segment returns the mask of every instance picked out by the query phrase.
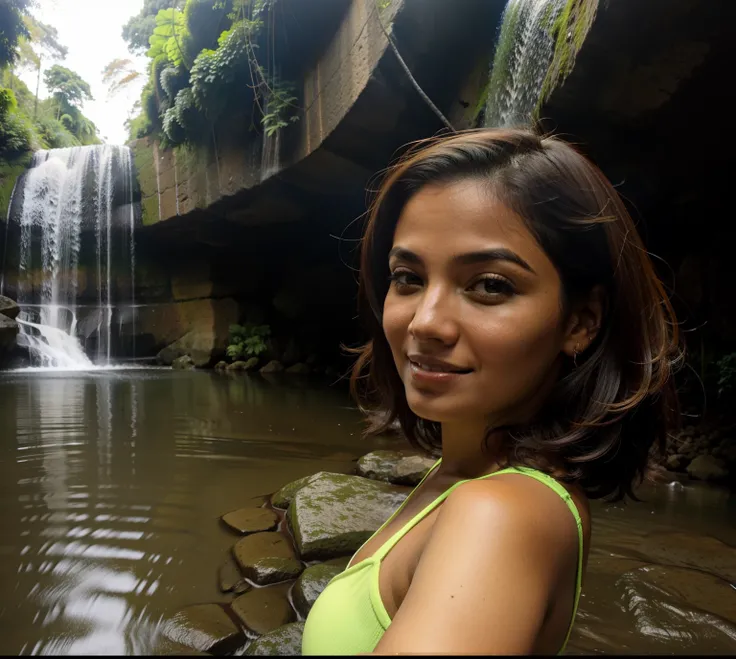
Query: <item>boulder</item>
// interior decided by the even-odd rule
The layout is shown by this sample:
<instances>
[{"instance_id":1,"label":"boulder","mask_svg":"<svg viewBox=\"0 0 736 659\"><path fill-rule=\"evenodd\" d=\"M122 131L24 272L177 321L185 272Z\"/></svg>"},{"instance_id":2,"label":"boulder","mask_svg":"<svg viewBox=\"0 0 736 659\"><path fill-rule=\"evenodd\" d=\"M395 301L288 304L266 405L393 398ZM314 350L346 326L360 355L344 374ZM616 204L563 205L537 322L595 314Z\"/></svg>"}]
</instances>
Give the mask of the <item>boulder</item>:
<instances>
[{"instance_id":1,"label":"boulder","mask_svg":"<svg viewBox=\"0 0 736 659\"><path fill-rule=\"evenodd\" d=\"M688 459L684 455L680 454L675 454L669 456L666 461L667 468L671 470L676 471L684 467L688 463Z\"/></svg>"},{"instance_id":2,"label":"boulder","mask_svg":"<svg viewBox=\"0 0 736 659\"><path fill-rule=\"evenodd\" d=\"M251 585L246 581L232 555L228 555L218 571L218 581L221 592L233 592L236 594L242 594L251 589Z\"/></svg>"},{"instance_id":3,"label":"boulder","mask_svg":"<svg viewBox=\"0 0 736 659\"><path fill-rule=\"evenodd\" d=\"M311 372L311 368L307 364L303 363L297 363L285 369L285 373L289 374L302 375L309 375Z\"/></svg>"},{"instance_id":4,"label":"boulder","mask_svg":"<svg viewBox=\"0 0 736 659\"><path fill-rule=\"evenodd\" d=\"M16 343L16 339L19 332L19 326L16 321L4 315L0 315L0 350L5 351L14 347Z\"/></svg>"},{"instance_id":5,"label":"boulder","mask_svg":"<svg viewBox=\"0 0 736 659\"><path fill-rule=\"evenodd\" d=\"M691 478L706 481L714 481L723 479L727 477L728 471L726 463L722 460L710 455L699 455L694 458L687 467L687 471Z\"/></svg>"},{"instance_id":6,"label":"boulder","mask_svg":"<svg viewBox=\"0 0 736 659\"><path fill-rule=\"evenodd\" d=\"M260 373L276 373L283 372L284 368L282 364L277 360L271 360L270 362L260 369Z\"/></svg>"},{"instance_id":7,"label":"boulder","mask_svg":"<svg viewBox=\"0 0 736 659\"><path fill-rule=\"evenodd\" d=\"M297 491L303 487L314 478L318 475L325 472L320 472L317 474L307 476L292 482L284 486L275 493L271 498L271 504L275 507L283 509L287 509Z\"/></svg>"},{"instance_id":8,"label":"boulder","mask_svg":"<svg viewBox=\"0 0 736 659\"><path fill-rule=\"evenodd\" d=\"M165 624L163 631L164 636L171 642L180 644L196 651L220 654L224 654L234 651L244 643L245 639L244 634L220 605L216 604L199 604L184 608Z\"/></svg>"},{"instance_id":9,"label":"boulder","mask_svg":"<svg viewBox=\"0 0 736 659\"><path fill-rule=\"evenodd\" d=\"M287 517L299 554L303 560L322 560L354 553L400 505L411 489L354 476L325 472L321 472L297 492L287 512Z\"/></svg>"},{"instance_id":10,"label":"boulder","mask_svg":"<svg viewBox=\"0 0 736 659\"><path fill-rule=\"evenodd\" d=\"M369 453L361 457L357 463L357 475L377 480L389 481L395 466L402 458L402 454L396 451L386 450L377 450Z\"/></svg>"},{"instance_id":11,"label":"boulder","mask_svg":"<svg viewBox=\"0 0 736 659\"><path fill-rule=\"evenodd\" d=\"M172 364L178 358L186 355L192 359L194 365L198 367L207 367L212 361L213 349L211 333L206 332L202 330L194 330L187 333L179 339L161 350L157 355L157 360L164 365Z\"/></svg>"},{"instance_id":12,"label":"boulder","mask_svg":"<svg viewBox=\"0 0 736 659\"><path fill-rule=\"evenodd\" d=\"M300 615L306 618L313 605L317 598L326 587L330 580L342 572L344 568L338 565L324 563L310 566L300 575L295 584L292 596L295 608Z\"/></svg>"},{"instance_id":13,"label":"boulder","mask_svg":"<svg viewBox=\"0 0 736 659\"><path fill-rule=\"evenodd\" d=\"M241 371L246 372L254 370L257 368L259 361L257 357L252 357L247 360L238 360L227 366L227 371Z\"/></svg>"},{"instance_id":14,"label":"boulder","mask_svg":"<svg viewBox=\"0 0 736 659\"><path fill-rule=\"evenodd\" d=\"M288 600L288 593L291 587L291 583L286 583L252 590L236 598L232 603L232 610L248 629L259 636L269 633L281 626L294 621L296 617L295 613Z\"/></svg>"},{"instance_id":15,"label":"boulder","mask_svg":"<svg viewBox=\"0 0 736 659\"><path fill-rule=\"evenodd\" d=\"M303 571L304 566L297 558L293 548L284 535L276 532L262 532L247 536L237 542L233 548L233 554L244 575L257 584L265 585L296 578Z\"/></svg>"},{"instance_id":16,"label":"boulder","mask_svg":"<svg viewBox=\"0 0 736 659\"><path fill-rule=\"evenodd\" d=\"M176 359L172 363L172 368L178 370L189 370L194 368L195 366L194 362L190 356L185 355Z\"/></svg>"},{"instance_id":17,"label":"boulder","mask_svg":"<svg viewBox=\"0 0 736 659\"><path fill-rule=\"evenodd\" d=\"M389 478L390 482L401 485L416 486L424 477L431 468L435 464L436 460L418 455L401 458L393 467Z\"/></svg>"},{"instance_id":18,"label":"boulder","mask_svg":"<svg viewBox=\"0 0 736 659\"><path fill-rule=\"evenodd\" d=\"M13 300L7 297L0 295L0 315L3 315L13 320L16 319L20 312L20 308L17 303Z\"/></svg>"},{"instance_id":19,"label":"boulder","mask_svg":"<svg viewBox=\"0 0 736 659\"><path fill-rule=\"evenodd\" d=\"M266 531L270 531L276 528L278 521L278 517L276 513L266 508L244 508L224 514L221 518L223 522L238 533L245 534Z\"/></svg>"},{"instance_id":20,"label":"boulder","mask_svg":"<svg viewBox=\"0 0 736 659\"><path fill-rule=\"evenodd\" d=\"M302 652L302 639L305 622L293 622L282 626L262 636L251 643L245 652L245 656L301 656Z\"/></svg>"},{"instance_id":21,"label":"boulder","mask_svg":"<svg viewBox=\"0 0 736 659\"><path fill-rule=\"evenodd\" d=\"M228 366L227 362L224 361L220 361L215 365L214 369L218 371L220 371L225 370Z\"/></svg>"}]
</instances>

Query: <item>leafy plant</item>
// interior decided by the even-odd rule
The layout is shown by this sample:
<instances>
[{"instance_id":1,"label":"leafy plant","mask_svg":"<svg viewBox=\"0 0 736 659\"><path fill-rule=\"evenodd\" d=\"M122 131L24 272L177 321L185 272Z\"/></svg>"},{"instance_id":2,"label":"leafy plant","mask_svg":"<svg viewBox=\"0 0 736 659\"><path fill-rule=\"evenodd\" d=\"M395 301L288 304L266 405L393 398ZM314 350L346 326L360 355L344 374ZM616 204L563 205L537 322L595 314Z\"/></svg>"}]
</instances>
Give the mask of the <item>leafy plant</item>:
<instances>
[{"instance_id":1,"label":"leafy plant","mask_svg":"<svg viewBox=\"0 0 736 659\"><path fill-rule=\"evenodd\" d=\"M150 48L147 55L155 60L163 55L175 66L186 65L183 41L187 35L187 28L183 12L173 8L160 10L156 16L156 26L149 40Z\"/></svg>"},{"instance_id":2,"label":"leafy plant","mask_svg":"<svg viewBox=\"0 0 736 659\"><path fill-rule=\"evenodd\" d=\"M226 351L227 355L234 361L243 357L255 357L259 356L267 350L266 340L271 334L271 328L267 325L257 325L249 323L243 325L234 324L230 326L230 343Z\"/></svg>"},{"instance_id":3,"label":"leafy plant","mask_svg":"<svg viewBox=\"0 0 736 659\"><path fill-rule=\"evenodd\" d=\"M298 120L299 116L293 112L296 106L297 98L293 94L293 88L292 84L276 81L270 87L267 93L266 109L261 120L266 136L272 136L279 130Z\"/></svg>"}]
</instances>

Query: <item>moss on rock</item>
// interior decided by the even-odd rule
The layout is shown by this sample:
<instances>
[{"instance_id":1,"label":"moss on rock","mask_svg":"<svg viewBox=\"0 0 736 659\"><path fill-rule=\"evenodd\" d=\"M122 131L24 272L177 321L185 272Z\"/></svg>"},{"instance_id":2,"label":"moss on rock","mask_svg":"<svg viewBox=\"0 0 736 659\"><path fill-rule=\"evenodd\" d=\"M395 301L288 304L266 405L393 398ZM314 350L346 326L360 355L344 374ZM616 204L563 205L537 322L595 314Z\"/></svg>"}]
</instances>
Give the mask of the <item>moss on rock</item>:
<instances>
[{"instance_id":1,"label":"moss on rock","mask_svg":"<svg viewBox=\"0 0 736 659\"><path fill-rule=\"evenodd\" d=\"M301 649L304 626L304 622L294 622L282 626L262 636L249 645L245 653L246 656L299 656L302 654Z\"/></svg>"}]
</instances>

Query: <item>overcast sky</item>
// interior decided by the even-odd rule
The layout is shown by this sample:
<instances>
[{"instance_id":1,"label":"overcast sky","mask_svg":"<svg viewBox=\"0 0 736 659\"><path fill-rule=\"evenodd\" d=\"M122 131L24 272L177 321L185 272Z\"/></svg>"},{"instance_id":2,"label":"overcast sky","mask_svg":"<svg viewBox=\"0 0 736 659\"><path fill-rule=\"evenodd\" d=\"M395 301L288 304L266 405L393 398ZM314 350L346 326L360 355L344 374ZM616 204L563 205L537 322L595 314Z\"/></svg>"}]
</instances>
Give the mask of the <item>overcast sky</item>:
<instances>
[{"instance_id":1,"label":"overcast sky","mask_svg":"<svg viewBox=\"0 0 736 659\"><path fill-rule=\"evenodd\" d=\"M118 58L128 58L133 60L141 72L145 72L145 57L134 59L121 35L122 27L130 17L138 13L143 5L143 0L38 0L39 7L33 14L40 20L57 28L60 42L69 49L68 57L59 63L76 72L89 83L95 100L85 102L83 112L98 126L100 138L111 144L122 144L128 139L124 123L133 104L139 97L145 81L145 76L126 94L122 93L110 100L107 96L107 90L102 81L102 70L107 63ZM36 72L25 72L20 76L32 92L36 89ZM49 94L41 81L40 97L44 98ZM54 62L44 62L45 68Z\"/></svg>"}]
</instances>

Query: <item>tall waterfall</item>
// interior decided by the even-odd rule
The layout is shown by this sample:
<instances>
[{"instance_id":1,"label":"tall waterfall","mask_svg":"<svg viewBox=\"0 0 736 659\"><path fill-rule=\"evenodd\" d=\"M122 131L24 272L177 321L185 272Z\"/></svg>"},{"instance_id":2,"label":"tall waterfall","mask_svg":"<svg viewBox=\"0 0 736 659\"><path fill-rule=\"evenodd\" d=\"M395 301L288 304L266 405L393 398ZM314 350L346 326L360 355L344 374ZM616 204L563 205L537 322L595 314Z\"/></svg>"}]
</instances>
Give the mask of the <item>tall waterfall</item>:
<instances>
[{"instance_id":1,"label":"tall waterfall","mask_svg":"<svg viewBox=\"0 0 736 659\"><path fill-rule=\"evenodd\" d=\"M528 125L532 120L554 52L553 25L569 0L509 0L505 8L490 76L488 102L486 108L485 125L491 127L502 127Z\"/></svg>"},{"instance_id":2,"label":"tall waterfall","mask_svg":"<svg viewBox=\"0 0 736 659\"><path fill-rule=\"evenodd\" d=\"M20 224L19 264L16 294L21 307L19 344L29 348L34 365L70 369L83 369L110 365L112 356L113 307L124 300L114 298L121 288L117 279L131 277L125 293L131 309L134 303L135 213L133 199L133 166L131 152L127 147L100 145L40 151L35 154L31 168L19 182L15 203L8 214ZM80 311L84 312L85 337L94 337L95 348L91 358L85 354L78 336ZM119 250L116 240L124 242L129 273L114 267L116 254ZM89 303L78 305L78 296L84 294Z\"/></svg>"}]
</instances>

